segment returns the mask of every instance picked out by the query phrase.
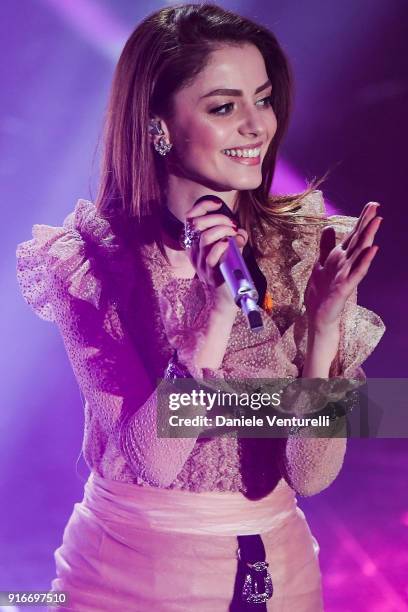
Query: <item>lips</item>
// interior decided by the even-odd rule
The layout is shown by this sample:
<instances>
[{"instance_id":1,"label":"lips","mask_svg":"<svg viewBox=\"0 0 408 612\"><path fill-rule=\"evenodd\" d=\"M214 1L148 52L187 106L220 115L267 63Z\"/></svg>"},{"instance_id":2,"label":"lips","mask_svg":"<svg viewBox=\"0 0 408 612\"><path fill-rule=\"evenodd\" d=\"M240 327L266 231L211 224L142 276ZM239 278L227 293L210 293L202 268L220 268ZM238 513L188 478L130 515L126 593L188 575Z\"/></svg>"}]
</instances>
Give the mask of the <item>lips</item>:
<instances>
[{"instance_id":1,"label":"lips","mask_svg":"<svg viewBox=\"0 0 408 612\"><path fill-rule=\"evenodd\" d=\"M249 149L258 148L262 147L263 143L264 142L259 141L259 142L243 145L232 146L225 149L223 150L229 149L233 149L240 150Z\"/></svg>"},{"instance_id":2,"label":"lips","mask_svg":"<svg viewBox=\"0 0 408 612\"><path fill-rule=\"evenodd\" d=\"M230 161L244 165L251 166L259 165L261 160L260 156L254 157L230 157L232 156L228 157Z\"/></svg>"},{"instance_id":3,"label":"lips","mask_svg":"<svg viewBox=\"0 0 408 612\"><path fill-rule=\"evenodd\" d=\"M245 165L259 165L261 160L260 159L260 155L261 151L262 143L255 143L255 144L224 149L223 148L222 153L232 161Z\"/></svg>"}]
</instances>

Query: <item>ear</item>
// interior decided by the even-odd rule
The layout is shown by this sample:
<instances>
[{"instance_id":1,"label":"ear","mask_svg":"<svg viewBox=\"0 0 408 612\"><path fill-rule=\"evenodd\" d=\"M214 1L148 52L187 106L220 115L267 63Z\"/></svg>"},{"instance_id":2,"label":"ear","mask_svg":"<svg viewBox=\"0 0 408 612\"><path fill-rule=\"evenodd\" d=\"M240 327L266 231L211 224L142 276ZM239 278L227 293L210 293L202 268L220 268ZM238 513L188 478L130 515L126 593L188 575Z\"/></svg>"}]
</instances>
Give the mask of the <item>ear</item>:
<instances>
[{"instance_id":1,"label":"ear","mask_svg":"<svg viewBox=\"0 0 408 612\"><path fill-rule=\"evenodd\" d=\"M165 120L157 116L154 116L149 119L149 126L148 128L150 140L153 143L157 142L160 138L165 137L167 141L170 141L169 130Z\"/></svg>"}]
</instances>

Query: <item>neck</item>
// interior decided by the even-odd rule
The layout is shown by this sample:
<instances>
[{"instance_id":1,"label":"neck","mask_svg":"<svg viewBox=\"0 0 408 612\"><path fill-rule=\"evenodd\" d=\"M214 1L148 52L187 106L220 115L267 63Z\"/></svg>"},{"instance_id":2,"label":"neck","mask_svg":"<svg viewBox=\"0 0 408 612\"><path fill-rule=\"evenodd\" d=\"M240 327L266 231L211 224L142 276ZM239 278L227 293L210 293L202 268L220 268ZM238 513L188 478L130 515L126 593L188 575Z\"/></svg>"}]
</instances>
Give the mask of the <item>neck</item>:
<instances>
[{"instance_id":1,"label":"neck","mask_svg":"<svg viewBox=\"0 0 408 612\"><path fill-rule=\"evenodd\" d=\"M187 211L192 208L195 201L199 198L205 195L215 195L222 199L231 210L234 211L236 197L238 192L236 190L220 191L183 177L177 176L173 174L169 174L167 189L167 205L170 211L181 221L185 221Z\"/></svg>"}]
</instances>

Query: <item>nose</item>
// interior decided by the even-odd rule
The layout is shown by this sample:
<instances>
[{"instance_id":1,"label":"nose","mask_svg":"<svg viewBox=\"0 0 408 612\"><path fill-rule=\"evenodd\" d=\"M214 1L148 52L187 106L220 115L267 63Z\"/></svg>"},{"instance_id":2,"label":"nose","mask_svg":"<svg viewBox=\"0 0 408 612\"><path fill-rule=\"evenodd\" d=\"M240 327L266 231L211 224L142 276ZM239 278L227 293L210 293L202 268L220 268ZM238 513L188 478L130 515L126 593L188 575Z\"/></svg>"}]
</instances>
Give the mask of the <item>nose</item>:
<instances>
[{"instance_id":1,"label":"nose","mask_svg":"<svg viewBox=\"0 0 408 612\"><path fill-rule=\"evenodd\" d=\"M264 122L260 115L259 109L253 107L253 105L247 105L243 111L242 116L239 128L240 133L246 136L253 136L258 137L264 135L266 130Z\"/></svg>"}]
</instances>

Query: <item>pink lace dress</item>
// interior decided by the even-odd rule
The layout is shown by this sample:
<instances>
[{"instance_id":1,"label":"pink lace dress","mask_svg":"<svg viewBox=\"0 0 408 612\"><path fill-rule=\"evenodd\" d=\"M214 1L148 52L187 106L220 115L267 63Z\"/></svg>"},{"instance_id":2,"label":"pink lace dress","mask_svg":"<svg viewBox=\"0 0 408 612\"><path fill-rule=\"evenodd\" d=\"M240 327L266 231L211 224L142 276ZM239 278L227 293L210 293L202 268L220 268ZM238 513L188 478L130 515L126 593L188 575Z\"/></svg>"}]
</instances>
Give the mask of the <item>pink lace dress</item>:
<instances>
[{"instance_id":1,"label":"pink lace dress","mask_svg":"<svg viewBox=\"0 0 408 612\"><path fill-rule=\"evenodd\" d=\"M119 240L110 223L99 215L93 203L80 199L74 211L65 220L62 227L33 226L33 239L17 246L17 275L24 298L41 318L57 323L85 402L84 456L95 480L85 508L84 502L67 524L62 547L56 551L57 577L52 587L71 590L73 609L192 610L227 610L232 591L235 566L236 540L229 531L209 537L179 529L173 532L162 525L144 537L129 528L129 500L168 507L169 500L190 500L191 507L219 504L221 524L229 505L239 499L234 520L247 509L251 499L262 515L275 516L287 511L291 518L263 532L275 590L267 610L295 610L302 612L322 609L317 545L297 504L295 494L314 495L331 484L342 466L346 440L334 437L312 439L299 434L280 444L275 440L239 440L232 435L210 439L159 439L156 432L156 380L161 377L174 348L195 378L259 378L298 377L306 349L307 325L303 303L304 290L318 251L320 229L315 225L299 225L290 229L277 225L269 229L264 241L265 257L258 260L276 305L270 315L263 311L264 331L252 335L239 309L220 370L198 369L194 357L205 332L213 296L199 279L178 279L154 243L130 246ZM363 379L362 364L381 338L385 326L376 314L356 304L355 294L348 301L342 317L341 342L331 375ZM122 508L115 537L106 514L91 523L99 509L92 509L91 496L100 509L107 498ZM303 199L302 212L324 217L322 193L314 192ZM352 228L357 219L341 216L330 217L339 239ZM146 559L154 560L154 567L142 581L133 578L146 564ZM90 547L78 554L85 534ZM226 578L217 590L220 567ZM114 549L119 576L112 569ZM119 553L113 542L123 542ZM180 571L185 590L179 588Z\"/></svg>"}]
</instances>

